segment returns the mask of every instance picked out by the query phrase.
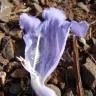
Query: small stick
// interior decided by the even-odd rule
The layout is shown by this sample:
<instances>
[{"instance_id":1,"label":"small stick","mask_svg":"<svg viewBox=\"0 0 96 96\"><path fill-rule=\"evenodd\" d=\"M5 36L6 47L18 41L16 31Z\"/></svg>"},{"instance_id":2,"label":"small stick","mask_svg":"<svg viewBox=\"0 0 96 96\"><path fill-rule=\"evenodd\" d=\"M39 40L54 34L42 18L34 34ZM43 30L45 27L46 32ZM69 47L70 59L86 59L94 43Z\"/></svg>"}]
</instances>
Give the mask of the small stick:
<instances>
[{"instance_id":1,"label":"small stick","mask_svg":"<svg viewBox=\"0 0 96 96\"><path fill-rule=\"evenodd\" d=\"M92 25L96 23L96 20L95 20L91 22L90 25Z\"/></svg>"},{"instance_id":2,"label":"small stick","mask_svg":"<svg viewBox=\"0 0 96 96\"><path fill-rule=\"evenodd\" d=\"M84 96L84 94L82 84L80 73L79 59L79 56L77 44L77 40L75 36L73 36L73 57L74 61L73 64L73 68L75 75L77 86L77 96Z\"/></svg>"}]
</instances>

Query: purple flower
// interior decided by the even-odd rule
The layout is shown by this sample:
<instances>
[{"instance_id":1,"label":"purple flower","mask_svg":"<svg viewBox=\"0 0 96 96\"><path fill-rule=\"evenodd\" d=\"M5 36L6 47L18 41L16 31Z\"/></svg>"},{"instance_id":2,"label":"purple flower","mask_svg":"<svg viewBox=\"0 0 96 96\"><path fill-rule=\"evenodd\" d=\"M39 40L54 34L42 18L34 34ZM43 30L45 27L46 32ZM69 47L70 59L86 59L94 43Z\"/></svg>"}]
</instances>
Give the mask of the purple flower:
<instances>
[{"instance_id":1,"label":"purple flower","mask_svg":"<svg viewBox=\"0 0 96 96\"><path fill-rule=\"evenodd\" d=\"M86 21L82 21L79 23L75 21L71 21L71 29L74 35L84 37L85 36L87 31L89 27L89 25Z\"/></svg>"},{"instance_id":2,"label":"purple flower","mask_svg":"<svg viewBox=\"0 0 96 96\"><path fill-rule=\"evenodd\" d=\"M55 8L47 8L43 11L42 16L44 19L44 21L42 23L38 18L31 16L29 16L25 13L21 14L20 19L20 25L23 30L25 30L24 39L26 45L25 50L25 64L23 65L26 70L30 73L32 86L37 94L43 94L40 96L56 96L56 95L52 90L47 87L46 87L44 83L47 78L56 68L63 53L65 48L66 43L69 33L70 30L72 30L73 34L77 36L85 36L86 33L88 29L88 25L86 21L83 21L79 23L75 21L70 21L72 22L67 21L63 11L59 9ZM44 91L45 89L46 91L46 92Z\"/></svg>"}]
</instances>

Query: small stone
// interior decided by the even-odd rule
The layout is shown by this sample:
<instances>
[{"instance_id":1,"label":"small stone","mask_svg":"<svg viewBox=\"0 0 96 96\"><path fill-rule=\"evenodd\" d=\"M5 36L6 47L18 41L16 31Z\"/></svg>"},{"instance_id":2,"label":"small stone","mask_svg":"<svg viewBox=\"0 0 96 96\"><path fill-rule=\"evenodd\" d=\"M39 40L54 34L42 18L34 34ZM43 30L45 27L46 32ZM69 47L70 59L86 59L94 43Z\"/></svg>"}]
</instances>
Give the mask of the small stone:
<instances>
[{"instance_id":1,"label":"small stone","mask_svg":"<svg viewBox=\"0 0 96 96\"><path fill-rule=\"evenodd\" d=\"M46 1L45 3L45 0L39 0L39 1L41 5L45 5Z\"/></svg>"},{"instance_id":2,"label":"small stone","mask_svg":"<svg viewBox=\"0 0 96 96\"><path fill-rule=\"evenodd\" d=\"M8 33L8 34L12 37L16 39L22 39L23 36L22 31L18 30L13 30Z\"/></svg>"},{"instance_id":3,"label":"small stone","mask_svg":"<svg viewBox=\"0 0 96 96\"><path fill-rule=\"evenodd\" d=\"M5 83L6 77L6 73L2 71L0 73L0 85L4 85Z\"/></svg>"},{"instance_id":4,"label":"small stone","mask_svg":"<svg viewBox=\"0 0 96 96\"><path fill-rule=\"evenodd\" d=\"M15 39L22 39L23 35L21 30L20 29L18 20L13 20L11 21L7 23L6 22L5 28L6 26L7 31L5 31L6 34L14 38Z\"/></svg>"},{"instance_id":5,"label":"small stone","mask_svg":"<svg viewBox=\"0 0 96 96\"><path fill-rule=\"evenodd\" d=\"M28 74L27 73L25 70L21 69L16 69L11 75L11 77L16 78L26 78Z\"/></svg>"},{"instance_id":6,"label":"small stone","mask_svg":"<svg viewBox=\"0 0 96 96\"><path fill-rule=\"evenodd\" d=\"M9 31L6 27L5 24L6 23L0 23L0 32L5 33Z\"/></svg>"},{"instance_id":7,"label":"small stone","mask_svg":"<svg viewBox=\"0 0 96 96\"><path fill-rule=\"evenodd\" d=\"M82 65L81 72L82 79L83 83L87 88L91 88L91 89L95 88L96 84L96 65L92 62L90 58L87 58L86 64Z\"/></svg>"},{"instance_id":8,"label":"small stone","mask_svg":"<svg viewBox=\"0 0 96 96\"><path fill-rule=\"evenodd\" d=\"M96 38L92 37L92 40L95 46L96 46Z\"/></svg>"},{"instance_id":9,"label":"small stone","mask_svg":"<svg viewBox=\"0 0 96 96\"><path fill-rule=\"evenodd\" d=\"M60 83L60 88L63 90L65 87L65 83L63 82Z\"/></svg>"},{"instance_id":10,"label":"small stone","mask_svg":"<svg viewBox=\"0 0 96 96\"><path fill-rule=\"evenodd\" d=\"M2 38L6 35L4 33L0 32L0 44L1 46L1 42Z\"/></svg>"},{"instance_id":11,"label":"small stone","mask_svg":"<svg viewBox=\"0 0 96 96\"><path fill-rule=\"evenodd\" d=\"M14 49L12 41L10 37L6 36L2 39L2 45L1 43L2 47L2 54L4 57L5 58L9 60L12 60L10 59L14 58Z\"/></svg>"},{"instance_id":12,"label":"small stone","mask_svg":"<svg viewBox=\"0 0 96 96\"><path fill-rule=\"evenodd\" d=\"M14 62L10 62L9 65L11 65L12 70L13 69L22 68L22 64L20 62L12 61Z\"/></svg>"},{"instance_id":13,"label":"small stone","mask_svg":"<svg viewBox=\"0 0 96 96\"><path fill-rule=\"evenodd\" d=\"M84 90L84 96L93 96L92 91L90 90Z\"/></svg>"},{"instance_id":14,"label":"small stone","mask_svg":"<svg viewBox=\"0 0 96 96\"><path fill-rule=\"evenodd\" d=\"M59 88L54 85L50 84L47 85L47 86L55 91L55 92L57 96L61 96L61 92Z\"/></svg>"},{"instance_id":15,"label":"small stone","mask_svg":"<svg viewBox=\"0 0 96 96\"><path fill-rule=\"evenodd\" d=\"M88 5L86 5L82 2L78 2L77 5L85 11L88 12L90 11L87 6Z\"/></svg>"},{"instance_id":16,"label":"small stone","mask_svg":"<svg viewBox=\"0 0 96 96\"><path fill-rule=\"evenodd\" d=\"M33 6L36 11L36 13L41 13L42 12L42 8L39 4L35 3L33 3Z\"/></svg>"},{"instance_id":17,"label":"small stone","mask_svg":"<svg viewBox=\"0 0 96 96\"><path fill-rule=\"evenodd\" d=\"M5 21L3 22L8 22L9 21L9 17L11 13L11 11L13 7L13 5L12 4L7 1L9 0L0 0L1 3L0 8L0 20Z\"/></svg>"},{"instance_id":18,"label":"small stone","mask_svg":"<svg viewBox=\"0 0 96 96\"><path fill-rule=\"evenodd\" d=\"M10 94L15 95L19 94L22 90L22 89L19 83L14 83L13 85L12 83L9 90Z\"/></svg>"},{"instance_id":19,"label":"small stone","mask_svg":"<svg viewBox=\"0 0 96 96\"><path fill-rule=\"evenodd\" d=\"M10 61L4 58L3 57L1 53L0 56L0 64L7 65L9 62Z\"/></svg>"}]
</instances>

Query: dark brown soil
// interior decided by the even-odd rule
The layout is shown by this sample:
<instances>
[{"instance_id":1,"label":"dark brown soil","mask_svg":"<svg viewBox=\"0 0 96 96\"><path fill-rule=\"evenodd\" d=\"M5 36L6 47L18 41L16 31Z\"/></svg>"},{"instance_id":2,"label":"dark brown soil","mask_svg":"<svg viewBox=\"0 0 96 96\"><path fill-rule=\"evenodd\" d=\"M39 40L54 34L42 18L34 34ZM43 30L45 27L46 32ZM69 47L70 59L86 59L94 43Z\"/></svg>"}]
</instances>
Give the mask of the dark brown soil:
<instances>
[{"instance_id":1,"label":"dark brown soil","mask_svg":"<svg viewBox=\"0 0 96 96\"><path fill-rule=\"evenodd\" d=\"M79 37L78 40L79 59L80 69L80 73L81 75L84 92L84 96L96 96L96 0L0 0L1 3L0 8L0 72L5 72L6 76L4 83L2 83L1 76L0 77L0 96L35 96L35 94L31 87L29 73L23 68L21 64L16 58L16 56L20 56L24 57L24 53L25 45L23 39L23 35L22 31L19 26L19 19L20 13L25 12L29 14L34 15L40 18L42 12L44 8L48 7L52 7L61 8L65 11L66 15L68 18L68 20L77 20L75 21L87 20L90 25L88 32L85 38L86 42L85 46L80 39ZM61 59L57 68L52 74L48 80L47 82L48 84L52 84L56 86L60 89L61 92L61 96L77 96L76 85L75 73L72 66L74 62L73 61L72 53L73 55L72 41L72 36L69 36L66 47L66 49ZM9 8L2 9L2 12L1 9L2 6L6 6ZM85 7L79 6L81 1L84 6Z\"/></svg>"}]
</instances>

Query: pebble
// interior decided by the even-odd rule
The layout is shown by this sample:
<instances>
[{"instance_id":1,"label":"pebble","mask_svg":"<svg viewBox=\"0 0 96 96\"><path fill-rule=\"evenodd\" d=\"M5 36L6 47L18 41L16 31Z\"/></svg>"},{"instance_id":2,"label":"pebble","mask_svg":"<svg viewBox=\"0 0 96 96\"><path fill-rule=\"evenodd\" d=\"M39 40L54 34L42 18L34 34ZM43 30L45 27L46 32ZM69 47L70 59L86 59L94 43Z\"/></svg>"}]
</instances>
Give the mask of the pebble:
<instances>
[{"instance_id":1,"label":"pebble","mask_svg":"<svg viewBox=\"0 0 96 96\"><path fill-rule=\"evenodd\" d=\"M18 30L13 30L8 33L8 34L15 39L22 39L23 36L22 31Z\"/></svg>"},{"instance_id":2,"label":"pebble","mask_svg":"<svg viewBox=\"0 0 96 96\"><path fill-rule=\"evenodd\" d=\"M22 90L22 89L19 83L15 83L11 84L11 85L9 90L10 94L15 95L19 94Z\"/></svg>"},{"instance_id":3,"label":"pebble","mask_svg":"<svg viewBox=\"0 0 96 96\"><path fill-rule=\"evenodd\" d=\"M11 77L16 78L26 78L28 74L27 73L24 69L17 68L19 69L16 69L13 73L12 71Z\"/></svg>"},{"instance_id":4,"label":"pebble","mask_svg":"<svg viewBox=\"0 0 96 96\"><path fill-rule=\"evenodd\" d=\"M92 40L95 46L96 46L96 38L93 37Z\"/></svg>"},{"instance_id":5,"label":"pebble","mask_svg":"<svg viewBox=\"0 0 96 96\"><path fill-rule=\"evenodd\" d=\"M45 5L46 1L45 3L45 0L39 0L40 5Z\"/></svg>"},{"instance_id":6,"label":"pebble","mask_svg":"<svg viewBox=\"0 0 96 96\"><path fill-rule=\"evenodd\" d=\"M96 66L92 61L90 58L87 58L86 62L83 66L82 64L81 73L83 83L86 87L91 89L95 88L96 84Z\"/></svg>"},{"instance_id":7,"label":"pebble","mask_svg":"<svg viewBox=\"0 0 96 96\"><path fill-rule=\"evenodd\" d=\"M15 39L22 39L23 35L21 30L20 29L18 20L13 20L9 22L5 25L5 26L7 30L8 31L5 31L6 34L14 38Z\"/></svg>"},{"instance_id":8,"label":"pebble","mask_svg":"<svg viewBox=\"0 0 96 96\"><path fill-rule=\"evenodd\" d=\"M93 96L92 91L90 90L84 90L84 96Z\"/></svg>"},{"instance_id":9,"label":"pebble","mask_svg":"<svg viewBox=\"0 0 96 96\"><path fill-rule=\"evenodd\" d=\"M9 17L11 13L13 6L12 4L7 1L9 0L0 0L1 4L0 9L0 20L5 21L3 22L8 22L9 21Z\"/></svg>"},{"instance_id":10,"label":"pebble","mask_svg":"<svg viewBox=\"0 0 96 96\"><path fill-rule=\"evenodd\" d=\"M5 84L6 76L6 72L2 71L0 73L0 85L4 85Z\"/></svg>"},{"instance_id":11,"label":"pebble","mask_svg":"<svg viewBox=\"0 0 96 96\"><path fill-rule=\"evenodd\" d=\"M9 62L10 61L4 58L3 57L1 53L0 54L0 64L7 65Z\"/></svg>"},{"instance_id":12,"label":"pebble","mask_svg":"<svg viewBox=\"0 0 96 96\"><path fill-rule=\"evenodd\" d=\"M59 88L56 86L52 84L48 84L47 86L55 91L55 92L57 96L61 96L61 92Z\"/></svg>"},{"instance_id":13,"label":"pebble","mask_svg":"<svg viewBox=\"0 0 96 96\"><path fill-rule=\"evenodd\" d=\"M86 6L83 2L78 2L77 5L78 6L82 9L88 13L90 11L88 7L87 8L87 4Z\"/></svg>"},{"instance_id":14,"label":"pebble","mask_svg":"<svg viewBox=\"0 0 96 96\"><path fill-rule=\"evenodd\" d=\"M63 90L65 87L65 83L63 82L60 83L60 88Z\"/></svg>"},{"instance_id":15,"label":"pebble","mask_svg":"<svg viewBox=\"0 0 96 96\"><path fill-rule=\"evenodd\" d=\"M42 7L38 4L37 3L33 3L33 7L36 11L37 14L41 13L43 11Z\"/></svg>"},{"instance_id":16,"label":"pebble","mask_svg":"<svg viewBox=\"0 0 96 96\"><path fill-rule=\"evenodd\" d=\"M6 36L2 39L2 45L1 43L2 47L2 52L1 52L4 58L5 58L9 60L13 59L14 57L14 47L12 41L12 39L10 37Z\"/></svg>"},{"instance_id":17,"label":"pebble","mask_svg":"<svg viewBox=\"0 0 96 96\"><path fill-rule=\"evenodd\" d=\"M6 35L4 33L0 32L0 44L1 46L1 42L2 38Z\"/></svg>"}]
</instances>

